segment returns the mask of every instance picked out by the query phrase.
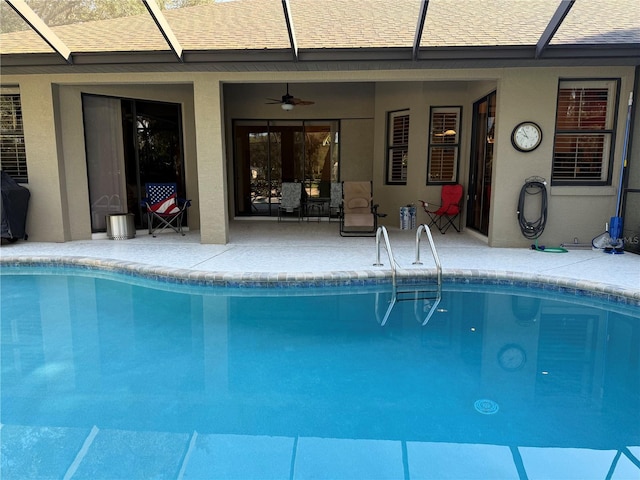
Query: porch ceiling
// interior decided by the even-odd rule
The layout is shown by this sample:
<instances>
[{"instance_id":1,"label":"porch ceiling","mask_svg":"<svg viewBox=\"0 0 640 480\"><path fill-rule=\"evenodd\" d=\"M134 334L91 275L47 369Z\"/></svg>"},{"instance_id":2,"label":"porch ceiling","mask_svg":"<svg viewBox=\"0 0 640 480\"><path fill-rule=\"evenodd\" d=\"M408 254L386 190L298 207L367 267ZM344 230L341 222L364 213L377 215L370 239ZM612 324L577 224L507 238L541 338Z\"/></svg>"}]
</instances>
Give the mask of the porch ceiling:
<instances>
[{"instance_id":1,"label":"porch ceiling","mask_svg":"<svg viewBox=\"0 0 640 480\"><path fill-rule=\"evenodd\" d=\"M141 0L147 9L146 13L118 18L49 27L24 0L4 0L32 29L0 34L0 59L5 73L102 72L127 71L274 71L349 70L571 65L640 65L640 3L636 0L492 0L288 0L235 0L161 11L154 0Z\"/></svg>"}]
</instances>

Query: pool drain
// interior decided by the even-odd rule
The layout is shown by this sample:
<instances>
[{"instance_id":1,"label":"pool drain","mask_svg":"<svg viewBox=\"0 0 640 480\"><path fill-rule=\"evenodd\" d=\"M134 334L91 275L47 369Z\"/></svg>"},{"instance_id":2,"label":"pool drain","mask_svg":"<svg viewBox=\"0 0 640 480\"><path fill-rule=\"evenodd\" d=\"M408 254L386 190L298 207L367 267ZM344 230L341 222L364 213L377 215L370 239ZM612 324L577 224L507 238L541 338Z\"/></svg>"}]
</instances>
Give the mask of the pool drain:
<instances>
[{"instance_id":1,"label":"pool drain","mask_svg":"<svg viewBox=\"0 0 640 480\"><path fill-rule=\"evenodd\" d=\"M475 409L482 414L489 415L494 414L498 412L499 408L498 404L494 401L489 399L478 399L474 404Z\"/></svg>"}]
</instances>

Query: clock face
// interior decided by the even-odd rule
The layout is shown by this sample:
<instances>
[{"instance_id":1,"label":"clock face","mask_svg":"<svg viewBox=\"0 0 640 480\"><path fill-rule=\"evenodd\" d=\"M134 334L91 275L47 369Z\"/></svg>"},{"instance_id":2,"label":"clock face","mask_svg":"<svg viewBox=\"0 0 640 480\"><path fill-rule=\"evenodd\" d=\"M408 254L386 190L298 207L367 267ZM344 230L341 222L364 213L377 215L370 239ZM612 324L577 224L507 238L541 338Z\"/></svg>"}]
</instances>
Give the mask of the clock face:
<instances>
[{"instance_id":1,"label":"clock face","mask_svg":"<svg viewBox=\"0 0 640 480\"><path fill-rule=\"evenodd\" d=\"M536 124L532 122L523 122L515 127L512 134L512 145L518 150L525 152L532 151L540 145L542 138L542 133L540 127Z\"/></svg>"}]
</instances>

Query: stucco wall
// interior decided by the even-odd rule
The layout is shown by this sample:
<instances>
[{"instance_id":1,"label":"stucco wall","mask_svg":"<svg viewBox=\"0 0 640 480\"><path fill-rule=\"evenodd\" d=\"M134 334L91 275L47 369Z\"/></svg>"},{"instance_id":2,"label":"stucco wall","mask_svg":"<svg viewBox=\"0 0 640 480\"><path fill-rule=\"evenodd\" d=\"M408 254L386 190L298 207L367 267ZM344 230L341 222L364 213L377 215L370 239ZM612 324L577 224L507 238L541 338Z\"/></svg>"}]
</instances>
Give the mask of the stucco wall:
<instances>
[{"instance_id":1,"label":"stucco wall","mask_svg":"<svg viewBox=\"0 0 640 480\"><path fill-rule=\"evenodd\" d=\"M526 177L536 175L550 179L557 87L560 78L621 78L612 185L603 187L549 187L549 219L540 243L556 244L577 238L584 243L603 231L604 225L614 213L620 168L627 99L633 83L633 67L561 68L354 71L350 72L289 72L85 74L2 76L3 85L19 85L22 99L30 190L32 195L27 228L33 240L62 241L91 237L80 97L81 92L182 103L188 195L195 201L189 216L189 228L201 229L203 243L226 243L228 219L233 215L231 119L325 119L341 121L341 179L374 179L374 194L381 211L390 215L383 221L395 227L399 207L420 200L439 200L440 186L426 186L427 150L430 106L462 106L461 146L458 179L466 188L470 152L472 104L496 88L497 92L496 145L492 184L492 204L488 242L493 246L526 246L531 242L522 236L516 218L517 198ZM409 176L406 187L385 185L386 132L387 111L410 108ZM519 153L510 145L512 127L524 120L533 120L542 127L544 137L541 146L532 153ZM288 81L295 85L294 96L315 101L314 105L284 112L276 105L265 105L265 98L280 98Z\"/></svg>"},{"instance_id":2,"label":"stucco wall","mask_svg":"<svg viewBox=\"0 0 640 480\"><path fill-rule=\"evenodd\" d=\"M61 133L57 133L55 120L56 116L54 101L55 89L46 77L38 76L28 78L19 83L20 89L28 173L31 196L27 220L26 231L30 239L36 241L43 240L61 242L70 240L69 218L66 198L59 193L65 191L66 185L64 164L60 161L58 144Z\"/></svg>"},{"instance_id":3,"label":"stucco wall","mask_svg":"<svg viewBox=\"0 0 640 480\"><path fill-rule=\"evenodd\" d=\"M565 78L621 78L621 84L619 104L625 104L633 84L633 68L609 68L603 69L579 68L505 69L498 83L498 94L495 167L493 171L492 208L490 220L489 243L493 246L527 246L531 244L520 232L516 214L519 192L526 178L539 175L548 181L548 216L546 228L539 240L540 244L555 245L565 242L572 242L574 238L586 243L604 230L605 224L614 213L619 177L625 117L622 107L618 112L612 181L612 186L582 187L550 186L558 80ZM529 153L518 152L511 145L510 138L513 127L524 120L533 120L541 126L544 137L539 148Z\"/></svg>"},{"instance_id":4,"label":"stucco wall","mask_svg":"<svg viewBox=\"0 0 640 480\"><path fill-rule=\"evenodd\" d=\"M193 105L193 88L189 85L63 85L59 87L60 106L61 114L60 125L62 133L63 156L66 167L67 181L66 195L68 199L71 223L71 240L91 238L90 214L89 210L86 160L82 111L82 94L88 94L176 103L181 105L183 120L183 140L185 167L186 188L188 195L193 201L192 208L188 213L188 224L190 229L199 229L197 170Z\"/></svg>"},{"instance_id":5,"label":"stucco wall","mask_svg":"<svg viewBox=\"0 0 640 480\"><path fill-rule=\"evenodd\" d=\"M380 204L380 210L389 215L381 221L388 226L397 226L399 222L398 214L400 207L414 203L418 208L418 224L429 221L418 200L434 203L440 203L441 185L426 185L428 160L429 116L430 108L438 106L458 106L462 107L460 139L461 145L459 155L458 182L467 187L469 146L471 135L471 112L469 92L474 83L464 81L393 82L377 83L376 90L375 153L374 173L376 192L376 199ZM386 125L388 112L408 109L410 116L408 161L406 185L386 185L386 171L387 136Z\"/></svg>"},{"instance_id":6,"label":"stucco wall","mask_svg":"<svg viewBox=\"0 0 640 480\"><path fill-rule=\"evenodd\" d=\"M341 160L340 177L341 181L353 181L372 180L374 175L374 169L373 165L374 155L374 118L362 118L360 119L346 119L341 121L340 130L340 156Z\"/></svg>"},{"instance_id":7,"label":"stucco wall","mask_svg":"<svg viewBox=\"0 0 640 480\"><path fill-rule=\"evenodd\" d=\"M182 105L183 125L183 138L187 188L188 195L193 199L193 206L189 214L189 228L199 229L200 216L199 212L193 94L192 86L188 84L167 85L153 84L138 85L122 83L103 85L95 82L95 76L75 76L72 84L53 82L45 76L26 76L19 79L23 113L29 177L28 187L32 195L28 217L27 231L32 241L65 241L91 238L91 226L81 97L83 93L146 100L178 103Z\"/></svg>"}]
</instances>

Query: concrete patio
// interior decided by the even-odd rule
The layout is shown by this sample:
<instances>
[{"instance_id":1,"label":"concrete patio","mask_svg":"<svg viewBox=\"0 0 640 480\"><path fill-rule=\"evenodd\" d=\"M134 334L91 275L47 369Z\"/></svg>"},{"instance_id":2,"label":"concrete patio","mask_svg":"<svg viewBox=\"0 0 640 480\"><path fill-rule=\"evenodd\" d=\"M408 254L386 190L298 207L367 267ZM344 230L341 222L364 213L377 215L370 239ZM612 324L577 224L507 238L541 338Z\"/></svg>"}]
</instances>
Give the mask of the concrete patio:
<instances>
[{"instance_id":1,"label":"concrete patio","mask_svg":"<svg viewBox=\"0 0 640 480\"><path fill-rule=\"evenodd\" d=\"M102 235L95 235L93 240L53 243L22 241L3 246L0 255L3 262L26 257L77 258L132 263L143 267L159 267L168 271L179 270L217 274L240 278L249 275L259 278L289 275L298 278L318 279L349 275L358 277L377 276L390 273L389 257L382 241L380 255L383 266L374 266L376 259L376 240L372 237L343 238L339 235L337 222L278 222L262 220L236 220L230 222L229 244L223 245L201 245L199 232L189 232L183 237L169 231L152 238L143 230L138 231L135 238L126 240L111 240ZM468 231L440 233L436 230L433 236L444 274L505 275L572 284L588 288L616 289L631 297L640 298L640 256L631 253L612 255L589 249L569 249L569 253L546 253L524 248L491 248L479 237ZM421 235L420 258L424 265L413 265L415 258L416 230L387 229L399 273L417 273L419 269L433 271L434 262L429 249L426 233Z\"/></svg>"}]
</instances>

